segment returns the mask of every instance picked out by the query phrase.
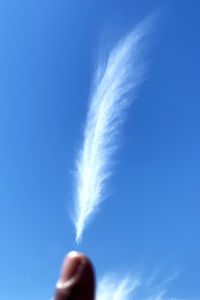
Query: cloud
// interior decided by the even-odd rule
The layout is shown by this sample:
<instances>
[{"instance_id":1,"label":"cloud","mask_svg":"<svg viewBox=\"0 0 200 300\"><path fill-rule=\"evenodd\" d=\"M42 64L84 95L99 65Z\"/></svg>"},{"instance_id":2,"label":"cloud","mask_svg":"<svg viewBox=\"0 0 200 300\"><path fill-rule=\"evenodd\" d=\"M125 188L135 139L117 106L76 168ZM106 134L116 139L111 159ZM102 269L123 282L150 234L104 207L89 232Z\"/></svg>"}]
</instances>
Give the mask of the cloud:
<instances>
[{"instance_id":1,"label":"cloud","mask_svg":"<svg viewBox=\"0 0 200 300\"><path fill-rule=\"evenodd\" d=\"M113 278L113 276L112 276L107 275L101 279L98 285L97 292L97 300L112 300L110 299L117 300L126 300L130 299L130 295L135 291L140 284L140 283L139 279L134 279L129 276L127 276L122 279L118 280Z\"/></svg>"},{"instance_id":2,"label":"cloud","mask_svg":"<svg viewBox=\"0 0 200 300\"><path fill-rule=\"evenodd\" d=\"M149 286L149 280L135 276L131 276L129 275L122 278L116 278L116 274L111 274L109 275L105 275L99 282L97 286L97 294L96 299L99 300L182 300L167 296L167 285L178 276L174 274L161 282L161 283L154 285Z\"/></svg>"},{"instance_id":3,"label":"cloud","mask_svg":"<svg viewBox=\"0 0 200 300\"><path fill-rule=\"evenodd\" d=\"M85 228L91 218L97 210L100 204L105 197L104 193L105 183L112 173L111 167L112 163L113 155L118 147L118 136L128 108L137 96L138 88L144 80L146 69L143 54L144 41L147 35L149 27L149 19L144 21L137 25L132 31L119 41L115 47L110 52L105 60L100 62L96 73L94 86L85 127L83 144L76 162L76 189L75 206L74 223L76 231L76 240L78 243L81 239Z\"/></svg>"}]
</instances>

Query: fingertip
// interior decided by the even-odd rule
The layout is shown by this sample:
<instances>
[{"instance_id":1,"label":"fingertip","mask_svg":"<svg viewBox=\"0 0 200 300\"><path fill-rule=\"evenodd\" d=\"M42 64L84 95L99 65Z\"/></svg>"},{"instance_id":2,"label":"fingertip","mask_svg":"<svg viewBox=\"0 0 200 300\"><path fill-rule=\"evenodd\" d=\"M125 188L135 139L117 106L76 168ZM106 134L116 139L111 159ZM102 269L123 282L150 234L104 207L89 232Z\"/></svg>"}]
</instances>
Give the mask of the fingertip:
<instances>
[{"instance_id":1,"label":"fingertip","mask_svg":"<svg viewBox=\"0 0 200 300\"><path fill-rule=\"evenodd\" d=\"M61 270L61 274L56 286L56 295L55 300L71 300L80 299L93 300L94 298L95 280L94 269L91 262L88 257L81 253L80 252L72 251L65 258Z\"/></svg>"},{"instance_id":2,"label":"fingertip","mask_svg":"<svg viewBox=\"0 0 200 300\"><path fill-rule=\"evenodd\" d=\"M67 282L73 278L79 271L80 267L83 263L83 259L81 254L75 251L72 251L68 253L65 258L62 266L61 271L59 282L62 284L66 283Z\"/></svg>"}]
</instances>

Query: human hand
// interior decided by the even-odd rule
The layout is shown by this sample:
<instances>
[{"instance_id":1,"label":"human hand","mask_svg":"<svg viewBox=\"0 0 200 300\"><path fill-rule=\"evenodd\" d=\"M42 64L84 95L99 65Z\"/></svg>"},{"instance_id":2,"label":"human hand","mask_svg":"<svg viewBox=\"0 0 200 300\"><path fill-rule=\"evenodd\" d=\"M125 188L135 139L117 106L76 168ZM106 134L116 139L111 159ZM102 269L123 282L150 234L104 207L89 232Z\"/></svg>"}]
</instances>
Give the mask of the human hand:
<instances>
[{"instance_id":1,"label":"human hand","mask_svg":"<svg viewBox=\"0 0 200 300\"><path fill-rule=\"evenodd\" d=\"M95 296L94 297L95 291L95 279L94 270L92 265L88 258L84 255L73 251L68 254L65 259L63 265L61 272L60 278L56 285L55 300L94 300Z\"/></svg>"}]
</instances>

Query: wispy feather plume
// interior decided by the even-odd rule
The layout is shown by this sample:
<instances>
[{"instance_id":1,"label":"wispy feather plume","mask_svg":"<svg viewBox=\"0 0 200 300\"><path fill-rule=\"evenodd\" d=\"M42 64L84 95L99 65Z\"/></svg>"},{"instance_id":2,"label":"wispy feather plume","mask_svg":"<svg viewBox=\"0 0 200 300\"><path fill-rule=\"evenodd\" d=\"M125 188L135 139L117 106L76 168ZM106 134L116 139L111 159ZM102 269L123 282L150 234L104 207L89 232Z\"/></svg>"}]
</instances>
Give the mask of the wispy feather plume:
<instances>
[{"instance_id":1,"label":"wispy feather plume","mask_svg":"<svg viewBox=\"0 0 200 300\"><path fill-rule=\"evenodd\" d=\"M145 70L141 53L143 49L143 42L147 32L147 21L141 23L131 32L124 38L120 40L114 49L112 49L105 61L101 61L98 67L84 133L84 142L77 161L76 185L75 214L76 242L80 241L84 230L90 218L96 211L101 201L105 198L102 194L106 181L111 174L110 166L112 155L117 147L116 138L120 130L121 125L124 119L124 113L128 107L135 98L137 90L144 77Z\"/></svg>"}]
</instances>

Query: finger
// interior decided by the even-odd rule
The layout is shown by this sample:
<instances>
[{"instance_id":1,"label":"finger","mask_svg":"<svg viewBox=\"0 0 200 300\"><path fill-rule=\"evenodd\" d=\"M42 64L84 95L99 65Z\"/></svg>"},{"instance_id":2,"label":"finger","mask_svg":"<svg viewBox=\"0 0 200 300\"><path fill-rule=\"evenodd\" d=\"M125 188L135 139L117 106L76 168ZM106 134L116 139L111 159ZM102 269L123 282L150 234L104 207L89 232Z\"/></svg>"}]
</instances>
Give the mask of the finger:
<instances>
[{"instance_id":1,"label":"finger","mask_svg":"<svg viewBox=\"0 0 200 300\"><path fill-rule=\"evenodd\" d=\"M95 280L94 271L91 263L87 257L80 253L74 252L70 252L64 261L62 269L60 278L56 286L55 300L94 300L95 284Z\"/></svg>"}]
</instances>

